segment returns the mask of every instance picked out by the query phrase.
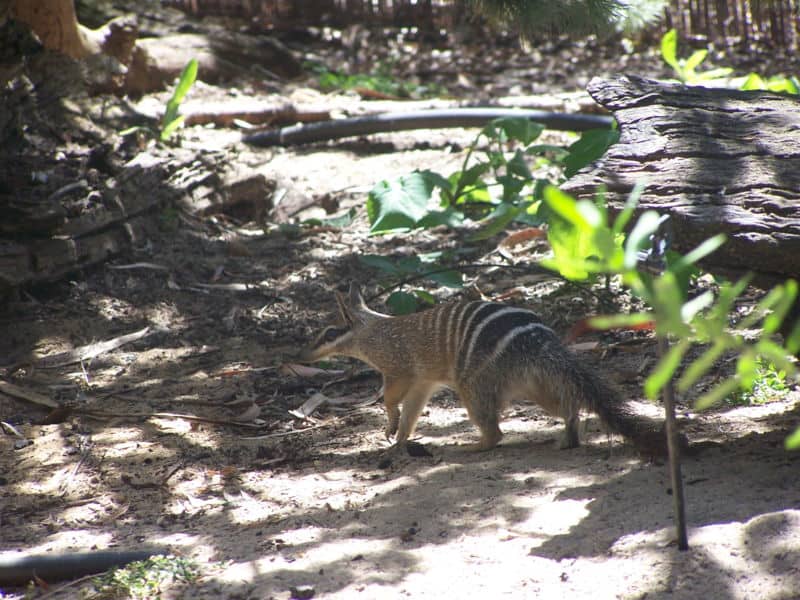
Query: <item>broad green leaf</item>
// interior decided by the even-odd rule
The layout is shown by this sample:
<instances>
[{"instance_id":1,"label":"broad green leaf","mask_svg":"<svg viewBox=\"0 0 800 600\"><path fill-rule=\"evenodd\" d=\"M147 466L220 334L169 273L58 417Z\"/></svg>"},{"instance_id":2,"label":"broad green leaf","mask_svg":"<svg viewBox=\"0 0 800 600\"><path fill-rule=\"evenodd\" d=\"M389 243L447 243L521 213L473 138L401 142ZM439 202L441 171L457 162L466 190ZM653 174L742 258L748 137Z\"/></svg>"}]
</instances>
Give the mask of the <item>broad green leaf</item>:
<instances>
[{"instance_id":1,"label":"broad green leaf","mask_svg":"<svg viewBox=\"0 0 800 600\"><path fill-rule=\"evenodd\" d=\"M394 291L388 298L386 303L393 315L403 315L410 314L416 311L418 304L417 297L413 294L401 291Z\"/></svg>"},{"instance_id":2,"label":"broad green leaf","mask_svg":"<svg viewBox=\"0 0 800 600\"><path fill-rule=\"evenodd\" d=\"M509 162L508 160L507 167L509 173L528 180L533 178L525 158L525 154L518 148Z\"/></svg>"},{"instance_id":3,"label":"broad green leaf","mask_svg":"<svg viewBox=\"0 0 800 600\"><path fill-rule=\"evenodd\" d=\"M394 262L387 258L379 255L371 255L359 255L358 260L365 265L392 274L396 274L400 272Z\"/></svg>"},{"instance_id":4,"label":"broad green leaf","mask_svg":"<svg viewBox=\"0 0 800 600\"><path fill-rule=\"evenodd\" d=\"M496 180L502 187L501 201L505 203L515 203L519 198L520 193L525 186L527 181L510 174L497 176Z\"/></svg>"},{"instance_id":5,"label":"broad green leaf","mask_svg":"<svg viewBox=\"0 0 800 600\"><path fill-rule=\"evenodd\" d=\"M646 396L650 399L655 399L660 391L670 380L679 366L684 355L688 350L691 344L688 339L683 339L671 346L667 354L660 359L654 370L645 381L644 388Z\"/></svg>"},{"instance_id":6,"label":"broad green leaf","mask_svg":"<svg viewBox=\"0 0 800 600\"><path fill-rule=\"evenodd\" d=\"M494 120L495 127L504 131L508 139L519 140L522 144L527 145L534 141L544 130L544 126L530 120L525 117L507 117Z\"/></svg>"},{"instance_id":7,"label":"broad green leaf","mask_svg":"<svg viewBox=\"0 0 800 600\"><path fill-rule=\"evenodd\" d=\"M661 55L665 62L677 72L681 70L677 60L677 32L674 28L665 33L661 40Z\"/></svg>"},{"instance_id":8,"label":"broad green leaf","mask_svg":"<svg viewBox=\"0 0 800 600\"><path fill-rule=\"evenodd\" d=\"M568 155L569 151L562 146L558 146L550 144L539 144L535 145L532 145L525 148L525 153L529 155L534 155L546 153L552 153L556 155L556 160L560 160Z\"/></svg>"},{"instance_id":9,"label":"broad green leaf","mask_svg":"<svg viewBox=\"0 0 800 600\"><path fill-rule=\"evenodd\" d=\"M370 234L380 234L395 231L406 231L414 228L417 224L428 212L427 207L438 181L438 175L435 176L428 171L416 171L390 181L383 181L378 184L370 191L367 202L367 210L371 227Z\"/></svg>"},{"instance_id":10,"label":"broad green leaf","mask_svg":"<svg viewBox=\"0 0 800 600\"><path fill-rule=\"evenodd\" d=\"M739 387L743 390L748 391L752 390L758 375L758 362L755 353L752 349L746 349L740 353L736 363L736 371L737 377L740 383Z\"/></svg>"},{"instance_id":11,"label":"broad green leaf","mask_svg":"<svg viewBox=\"0 0 800 600\"><path fill-rule=\"evenodd\" d=\"M447 207L444 211L430 211L416 223L417 227L423 228L427 229L441 225L445 225L452 228L456 228L463 224L464 218L463 213L451 207Z\"/></svg>"},{"instance_id":12,"label":"broad green leaf","mask_svg":"<svg viewBox=\"0 0 800 600\"><path fill-rule=\"evenodd\" d=\"M566 178L570 178L578 171L604 155L607 151L609 147L619 141L619 131L616 129L596 129L583 132L580 139L568 147L569 154L564 160L565 169L564 174Z\"/></svg>"},{"instance_id":13,"label":"broad green leaf","mask_svg":"<svg viewBox=\"0 0 800 600\"><path fill-rule=\"evenodd\" d=\"M458 188L464 189L476 185L480 178L484 175L491 169L491 165L487 162L479 162L463 171L459 171L453 174L448 178L448 182L451 186L453 192Z\"/></svg>"},{"instance_id":14,"label":"broad green leaf","mask_svg":"<svg viewBox=\"0 0 800 600\"><path fill-rule=\"evenodd\" d=\"M799 318L792 328L792 329L787 337L784 344L789 354L796 355L800 350L800 320Z\"/></svg>"},{"instance_id":15,"label":"broad green leaf","mask_svg":"<svg viewBox=\"0 0 800 600\"><path fill-rule=\"evenodd\" d=\"M739 381L734 377L719 384L698 398L694 405L697 410L704 410L718 403L735 392L739 389Z\"/></svg>"}]
</instances>

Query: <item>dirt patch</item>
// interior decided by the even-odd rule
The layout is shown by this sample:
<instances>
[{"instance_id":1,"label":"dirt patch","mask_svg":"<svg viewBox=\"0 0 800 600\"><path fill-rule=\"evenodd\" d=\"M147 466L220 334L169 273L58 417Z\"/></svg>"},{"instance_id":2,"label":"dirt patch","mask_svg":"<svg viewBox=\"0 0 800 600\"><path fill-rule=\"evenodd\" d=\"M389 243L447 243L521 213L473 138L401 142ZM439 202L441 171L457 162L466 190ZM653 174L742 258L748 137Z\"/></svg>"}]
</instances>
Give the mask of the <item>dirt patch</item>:
<instances>
[{"instance_id":1,"label":"dirt patch","mask_svg":"<svg viewBox=\"0 0 800 600\"><path fill-rule=\"evenodd\" d=\"M346 360L331 366L344 371L309 378L280 367L326 323L335 307L330 292L355 279L373 290L377 276L358 262L360 253L411 254L422 248L464 248L463 234L436 230L407 236L367 237L364 194L376 181L419 168L454 171L475 131L417 132L286 150L258 151L231 142L231 134L197 126L186 132L184 147L199 153L225 148L228 160L257 169L298 202L314 205L300 216L326 215L321 199L333 199L333 211L359 210L356 220L345 228L265 229L221 213L200 217L164 207L133 253L44 289L33 289L2 308L0 349L6 381L64 403L74 411L46 425L47 411L0 394L0 417L23 435L0 436L0 549L12 554L159 547L197 560L206 569L199 585L173 593L183 597L288 598L292 587L307 585L323 598L399 597L794 598L800 586L800 499L796 483L798 456L783 451L783 438L798 424L797 393L763 406L722 410L700 415L682 408L684 430L698 451L684 462L691 550L675 550L670 483L665 464L645 461L618 438L609 439L590 418L582 447L564 452L556 448L561 425L530 406L514 407L504 422L505 439L498 449L484 454L466 454L459 446L476 440L476 432L451 394L439 394L421 419L418 434L432 457L398 457L379 469L386 447L383 410L374 401L379 379ZM591 297L549 282L534 284L502 271L475 275L482 291L496 295L516 286L527 303L561 331L596 308ZM655 358L655 344L645 336L630 339L608 336L588 358L618 381L630 398L639 398L643 374ZM29 366L36 359L140 330L150 326L149 336L90 359L45 369ZM325 407L304 419L292 415L315 391L338 378L325 394L353 402ZM91 585L85 581L53 595L68 599ZM473 250L480 257L494 249L490 244Z\"/></svg>"}]
</instances>

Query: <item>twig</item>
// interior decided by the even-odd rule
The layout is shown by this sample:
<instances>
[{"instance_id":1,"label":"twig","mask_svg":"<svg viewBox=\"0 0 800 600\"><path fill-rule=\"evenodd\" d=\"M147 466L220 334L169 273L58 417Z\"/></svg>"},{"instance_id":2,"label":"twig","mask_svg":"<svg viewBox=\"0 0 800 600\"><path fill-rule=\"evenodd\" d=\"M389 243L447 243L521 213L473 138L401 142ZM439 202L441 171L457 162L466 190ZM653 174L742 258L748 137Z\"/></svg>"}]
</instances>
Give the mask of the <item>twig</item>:
<instances>
[{"instance_id":1,"label":"twig","mask_svg":"<svg viewBox=\"0 0 800 600\"><path fill-rule=\"evenodd\" d=\"M131 342L139 340L148 336L155 332L152 328L148 326L138 331L101 342L85 345L70 351L60 353L44 357L34 363L36 367L43 368L52 368L59 367L87 360L92 359L104 353L109 352Z\"/></svg>"},{"instance_id":2,"label":"twig","mask_svg":"<svg viewBox=\"0 0 800 600\"><path fill-rule=\"evenodd\" d=\"M224 425L230 425L257 429L264 426L256 424L224 419L217 419L187 414L163 412L153 413L142 412L124 413L108 413L101 411L82 409L75 409L75 413L94 418L103 419L127 418L134 419L148 419L153 418L178 419Z\"/></svg>"},{"instance_id":3,"label":"twig","mask_svg":"<svg viewBox=\"0 0 800 600\"><path fill-rule=\"evenodd\" d=\"M680 455L675 411L674 388L672 378L670 378L663 390L667 442L675 521L678 548L683 551L688 549L687 527L685 513L685 503L681 469ZM669 350L669 343L665 336L658 336L658 351L662 360Z\"/></svg>"},{"instance_id":4,"label":"twig","mask_svg":"<svg viewBox=\"0 0 800 600\"><path fill-rule=\"evenodd\" d=\"M241 440L258 440L285 437L296 434L303 433L313 430L319 429L332 424L336 421L327 421L322 423L302 429L293 430L285 432L281 432L259 436L254 436L240 437Z\"/></svg>"},{"instance_id":5,"label":"twig","mask_svg":"<svg viewBox=\"0 0 800 600\"><path fill-rule=\"evenodd\" d=\"M60 404L50 398L30 390L26 390L8 382L0 380L0 392L12 397L51 408L59 408Z\"/></svg>"}]
</instances>

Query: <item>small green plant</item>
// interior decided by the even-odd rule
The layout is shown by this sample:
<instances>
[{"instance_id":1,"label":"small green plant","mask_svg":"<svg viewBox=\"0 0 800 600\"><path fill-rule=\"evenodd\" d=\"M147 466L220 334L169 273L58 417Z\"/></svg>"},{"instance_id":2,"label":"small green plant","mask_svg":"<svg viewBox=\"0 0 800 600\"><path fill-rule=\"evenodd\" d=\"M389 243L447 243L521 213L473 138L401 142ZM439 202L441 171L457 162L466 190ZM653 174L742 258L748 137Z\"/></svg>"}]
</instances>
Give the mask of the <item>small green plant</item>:
<instances>
[{"instance_id":1,"label":"small green plant","mask_svg":"<svg viewBox=\"0 0 800 600\"><path fill-rule=\"evenodd\" d=\"M677 55L678 35L676 29L671 29L662 36L660 48L663 60L674 70L678 79L683 83L691 85L706 81L727 77L732 73L732 69L726 67L713 69L699 73L695 71L706 58L708 53L707 49L695 50L687 59L679 59Z\"/></svg>"},{"instance_id":2,"label":"small green plant","mask_svg":"<svg viewBox=\"0 0 800 600\"><path fill-rule=\"evenodd\" d=\"M742 389L726 399L730 404L741 405L763 404L782 399L789 393L785 371L777 368L775 364L762 358L758 358L755 367L755 376L750 389Z\"/></svg>"},{"instance_id":3,"label":"small green plant","mask_svg":"<svg viewBox=\"0 0 800 600\"><path fill-rule=\"evenodd\" d=\"M195 563L187 559L174 556L156 555L142 561L136 561L122 568L115 569L92 580L98 592L105 597L116 598L128 598L136 600L143 600L161 597L167 588L174 585L186 585L194 583L199 578L199 569Z\"/></svg>"},{"instance_id":4,"label":"small green plant","mask_svg":"<svg viewBox=\"0 0 800 600\"><path fill-rule=\"evenodd\" d=\"M742 84L740 89L747 90L764 90L781 93L796 95L800 94L800 81L794 76L786 77L781 75L770 77L766 79L755 73L750 73Z\"/></svg>"},{"instance_id":5,"label":"small green plant","mask_svg":"<svg viewBox=\"0 0 800 600\"><path fill-rule=\"evenodd\" d=\"M372 235L445 225L453 227L461 224L467 217L483 221L485 227L471 238L477 240L488 238L503 230L512 220L530 224L538 224L542 221L537 215L542 190L551 180L533 177L529 164L534 159L538 165L563 164L570 175L602 154L618 137L617 130L596 130L587 132L569 148L534 143L545 127L524 118L504 118L492 121L483 128L469 147L460 170L447 177L432 171L419 171L377 184L368 196L367 209ZM483 154L476 158L481 141L486 144ZM438 206L433 205L438 193Z\"/></svg>"},{"instance_id":6,"label":"small green plant","mask_svg":"<svg viewBox=\"0 0 800 600\"><path fill-rule=\"evenodd\" d=\"M170 100L168 101L163 119L161 124L160 141L166 142L184 122L186 116L178 114L179 108L184 99L196 80L198 69L198 61L195 59L191 59L182 72L177 85Z\"/></svg>"},{"instance_id":7,"label":"small green plant","mask_svg":"<svg viewBox=\"0 0 800 600\"><path fill-rule=\"evenodd\" d=\"M196 81L198 70L198 63L197 59L191 59L183 70L171 97L166 104L164 116L162 118L160 131L156 132L148 126L135 126L121 131L120 135L125 136L137 132L144 132L154 137L158 136L159 141L165 143L172 137L185 120L185 116L178 114L180 106L188 92Z\"/></svg>"},{"instance_id":8,"label":"small green plant","mask_svg":"<svg viewBox=\"0 0 800 600\"><path fill-rule=\"evenodd\" d=\"M410 82L400 82L392 72L392 64L386 61L380 62L372 73L366 74L347 74L339 71L331 70L326 66L320 63L308 61L303 65L316 76L319 87L324 91L360 89L369 90L385 95L406 98L421 98L439 95L442 90L440 86L432 85L423 85Z\"/></svg>"},{"instance_id":9,"label":"small green plant","mask_svg":"<svg viewBox=\"0 0 800 600\"><path fill-rule=\"evenodd\" d=\"M641 214L622 243L619 237L631 218L642 187L635 189L624 210L608 226L602 198L596 202L578 201L553 186L544 191L545 202L562 220L562 251L545 264L568 276L602 274L619 277L624 285L650 308L645 311L594 318L591 323L599 328L640 326L652 322L657 335L675 341L645 381L644 390L648 398L655 398L663 387L676 376L677 391L686 392L725 355L732 353L737 357L735 373L700 396L696 402L697 408L704 409L720 402L739 390L753 390L757 383L765 379L764 371L759 372L759 365L769 364L779 374L794 378L798 372L797 365L788 357L800 350L800 323L796 324L782 347L772 339L798 294L798 285L793 279L771 289L757 304L751 313L732 326L730 316L734 311L734 304L749 284L750 278L745 277L734 283L723 283L716 295L710 289L692 298L688 296L688 276L698 262L719 248L726 241L723 235L713 236L685 255L667 256L662 273L654 274L638 269L641 253L647 250L662 221L656 211L646 211ZM705 347L703 353L678 373L681 363L692 346L698 344ZM800 448L800 433L787 439L787 447ZM750 340L745 332L758 327L762 333L757 340ZM775 386L777 376L767 378ZM596 250L587 253L587 246Z\"/></svg>"},{"instance_id":10,"label":"small green plant","mask_svg":"<svg viewBox=\"0 0 800 600\"><path fill-rule=\"evenodd\" d=\"M378 183L368 195L367 212L373 235L440 226L459 227L468 219L480 222L483 226L467 239L473 242L483 240L500 233L514 221L529 225L538 225L551 216L545 211L540 213L542 190L552 181L532 174L529 162L538 166L561 165L567 178L603 154L620 136L616 129L588 131L567 148L536 143L544 127L527 119L511 117L494 120L482 129L467 150L460 170L448 176L431 171L418 171ZM406 259L396 262L380 257L365 257L364 262L392 278L406 277L431 272L429 279L451 286L462 285L462 274L443 267L440 261L449 256L442 253L433 253L424 258L415 256L413 265ZM401 291L393 293L389 300L390 307L402 312L410 312L421 301L428 302L424 290L413 290L411 294Z\"/></svg>"}]
</instances>

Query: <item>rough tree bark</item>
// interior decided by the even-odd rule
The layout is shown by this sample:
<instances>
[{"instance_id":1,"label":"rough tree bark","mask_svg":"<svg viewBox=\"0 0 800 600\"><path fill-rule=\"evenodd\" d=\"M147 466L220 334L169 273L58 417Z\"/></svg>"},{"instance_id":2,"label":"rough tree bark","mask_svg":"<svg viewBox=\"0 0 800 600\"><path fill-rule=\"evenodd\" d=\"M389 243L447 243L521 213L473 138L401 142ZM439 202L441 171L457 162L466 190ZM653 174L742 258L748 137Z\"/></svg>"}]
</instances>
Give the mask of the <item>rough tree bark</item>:
<instances>
[{"instance_id":1,"label":"rough tree bark","mask_svg":"<svg viewBox=\"0 0 800 600\"><path fill-rule=\"evenodd\" d=\"M593 78L587 89L594 99L614 113L619 125L621 139L606 155L565 184L564 189L579 198L592 198L598 186L604 183L611 210L620 210L636 181L647 181L638 210L651 209L671 215L674 223L674 242L677 249L685 252L712 235L722 232L728 235L728 242L705 262L709 269L725 272L755 271L764 283L800 276L800 98L766 92L703 88L656 82L629 75L606 79Z\"/></svg>"}]
</instances>

